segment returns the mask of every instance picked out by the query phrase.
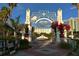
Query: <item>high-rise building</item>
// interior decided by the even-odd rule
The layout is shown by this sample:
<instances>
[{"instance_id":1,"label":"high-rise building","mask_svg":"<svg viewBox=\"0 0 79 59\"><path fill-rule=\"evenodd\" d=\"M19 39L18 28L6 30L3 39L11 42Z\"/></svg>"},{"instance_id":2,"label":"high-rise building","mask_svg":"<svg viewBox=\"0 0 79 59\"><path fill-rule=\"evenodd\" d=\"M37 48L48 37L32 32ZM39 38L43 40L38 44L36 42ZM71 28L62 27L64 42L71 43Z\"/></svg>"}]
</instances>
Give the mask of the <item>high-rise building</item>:
<instances>
[{"instance_id":1,"label":"high-rise building","mask_svg":"<svg viewBox=\"0 0 79 59\"><path fill-rule=\"evenodd\" d=\"M77 18L75 21L76 29L76 31L79 31L79 20Z\"/></svg>"},{"instance_id":2,"label":"high-rise building","mask_svg":"<svg viewBox=\"0 0 79 59\"><path fill-rule=\"evenodd\" d=\"M63 23L62 18L62 9L59 8L57 12L57 18L58 24Z\"/></svg>"},{"instance_id":3,"label":"high-rise building","mask_svg":"<svg viewBox=\"0 0 79 59\"><path fill-rule=\"evenodd\" d=\"M75 22L74 18L71 18L67 21L69 21L70 29L71 32L73 30L74 32L75 28Z\"/></svg>"},{"instance_id":4,"label":"high-rise building","mask_svg":"<svg viewBox=\"0 0 79 59\"><path fill-rule=\"evenodd\" d=\"M78 22L77 18L70 18L68 21L69 24L71 28L69 29L75 31L79 31L79 20Z\"/></svg>"}]
</instances>

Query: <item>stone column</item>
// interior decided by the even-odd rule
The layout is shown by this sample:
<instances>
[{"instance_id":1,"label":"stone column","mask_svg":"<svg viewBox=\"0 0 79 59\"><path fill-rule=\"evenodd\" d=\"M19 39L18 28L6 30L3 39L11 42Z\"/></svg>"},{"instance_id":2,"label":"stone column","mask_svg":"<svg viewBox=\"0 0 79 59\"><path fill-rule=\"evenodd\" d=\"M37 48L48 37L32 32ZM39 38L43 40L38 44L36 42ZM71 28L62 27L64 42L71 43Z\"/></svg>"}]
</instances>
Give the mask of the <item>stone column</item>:
<instances>
[{"instance_id":1,"label":"stone column","mask_svg":"<svg viewBox=\"0 0 79 59\"><path fill-rule=\"evenodd\" d=\"M31 21L31 17L30 12L31 12L29 8L26 10L26 19L25 24L29 25L28 26L28 33L29 37L28 35L28 40L30 43L32 39L30 38L32 38L31 35L32 30Z\"/></svg>"}]
</instances>

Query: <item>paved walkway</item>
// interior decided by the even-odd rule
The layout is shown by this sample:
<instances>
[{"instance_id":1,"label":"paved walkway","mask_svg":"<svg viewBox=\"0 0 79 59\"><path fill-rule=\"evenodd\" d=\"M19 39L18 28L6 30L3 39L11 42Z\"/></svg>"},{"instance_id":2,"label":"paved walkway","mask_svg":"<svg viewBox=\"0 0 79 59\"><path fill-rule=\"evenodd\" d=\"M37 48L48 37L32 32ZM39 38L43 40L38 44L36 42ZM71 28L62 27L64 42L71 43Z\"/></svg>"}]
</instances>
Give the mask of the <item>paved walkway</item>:
<instances>
[{"instance_id":1,"label":"paved walkway","mask_svg":"<svg viewBox=\"0 0 79 59\"><path fill-rule=\"evenodd\" d=\"M13 55L16 56L64 56L68 54L70 50L66 49L64 49L60 48L57 44L53 44L51 43L49 44L42 47L41 48L41 44L40 46L37 45L32 48L21 50L23 51L19 51L15 54ZM50 41L46 41L48 42L44 44L46 44ZM37 43L36 42L36 44L37 44ZM34 43L34 45L35 45L35 44Z\"/></svg>"}]
</instances>

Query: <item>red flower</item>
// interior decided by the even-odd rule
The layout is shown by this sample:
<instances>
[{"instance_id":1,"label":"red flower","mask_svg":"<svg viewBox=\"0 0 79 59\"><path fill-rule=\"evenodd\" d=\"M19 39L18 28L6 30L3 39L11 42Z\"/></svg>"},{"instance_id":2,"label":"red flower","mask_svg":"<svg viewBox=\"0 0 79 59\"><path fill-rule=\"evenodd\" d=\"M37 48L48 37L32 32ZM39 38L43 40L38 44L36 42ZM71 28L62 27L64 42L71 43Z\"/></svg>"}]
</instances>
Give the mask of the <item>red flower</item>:
<instances>
[{"instance_id":1,"label":"red flower","mask_svg":"<svg viewBox=\"0 0 79 59\"><path fill-rule=\"evenodd\" d=\"M58 25L58 28L61 32L63 30L64 26L64 24L60 23L62 24Z\"/></svg>"},{"instance_id":2,"label":"red flower","mask_svg":"<svg viewBox=\"0 0 79 59\"><path fill-rule=\"evenodd\" d=\"M70 30L70 25L66 24L65 23L64 27L67 31Z\"/></svg>"},{"instance_id":3,"label":"red flower","mask_svg":"<svg viewBox=\"0 0 79 59\"><path fill-rule=\"evenodd\" d=\"M64 33L63 35L64 29L68 30L66 31L70 30L70 26L67 24L62 24L61 22L59 25L57 21L55 22L52 23L52 28L54 29L58 28L60 32L60 36L63 37L64 37Z\"/></svg>"}]
</instances>

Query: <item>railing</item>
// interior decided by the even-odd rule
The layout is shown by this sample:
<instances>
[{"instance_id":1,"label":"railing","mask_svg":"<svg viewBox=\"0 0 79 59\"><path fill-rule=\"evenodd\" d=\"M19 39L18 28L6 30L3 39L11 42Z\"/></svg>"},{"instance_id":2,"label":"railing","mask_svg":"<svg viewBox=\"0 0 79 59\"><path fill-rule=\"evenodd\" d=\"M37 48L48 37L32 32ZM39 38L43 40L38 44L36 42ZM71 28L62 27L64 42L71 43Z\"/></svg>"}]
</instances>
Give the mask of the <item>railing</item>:
<instances>
[{"instance_id":1,"label":"railing","mask_svg":"<svg viewBox=\"0 0 79 59\"><path fill-rule=\"evenodd\" d=\"M6 41L2 40L0 40L0 55L11 55L15 53L17 48L18 41L16 40L11 41L7 40Z\"/></svg>"},{"instance_id":2,"label":"railing","mask_svg":"<svg viewBox=\"0 0 79 59\"><path fill-rule=\"evenodd\" d=\"M78 49L79 47L79 38L75 38L73 39L69 38L68 37L67 42L70 46L71 49Z\"/></svg>"}]
</instances>

